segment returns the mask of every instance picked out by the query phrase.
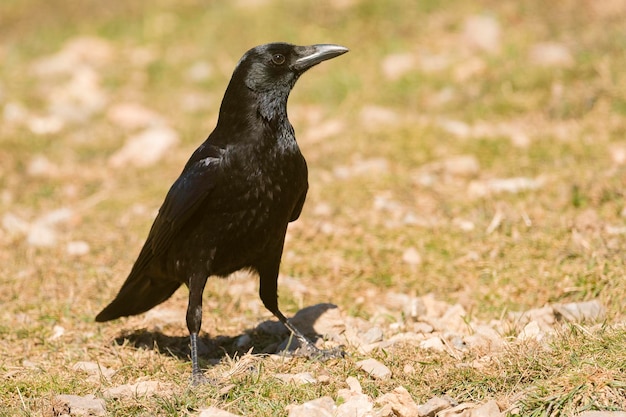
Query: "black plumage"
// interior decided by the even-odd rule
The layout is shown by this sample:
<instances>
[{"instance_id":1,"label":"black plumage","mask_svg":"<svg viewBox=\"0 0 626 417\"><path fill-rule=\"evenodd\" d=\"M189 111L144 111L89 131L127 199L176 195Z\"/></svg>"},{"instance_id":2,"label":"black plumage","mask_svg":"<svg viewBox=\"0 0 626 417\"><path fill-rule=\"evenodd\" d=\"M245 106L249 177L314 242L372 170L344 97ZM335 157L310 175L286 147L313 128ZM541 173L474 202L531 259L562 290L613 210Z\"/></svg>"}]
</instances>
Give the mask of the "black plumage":
<instances>
[{"instance_id":1,"label":"black plumage","mask_svg":"<svg viewBox=\"0 0 626 417\"><path fill-rule=\"evenodd\" d=\"M95 319L100 322L142 313L166 300L183 284L189 286L189 300L186 318L189 331L194 382L201 378L197 355L197 336L201 326L203 289L209 276L226 276L237 270L247 268L258 272L260 280L260 297L266 307L312 352L316 349L280 312L277 301L277 280L287 226L300 215L308 189L307 166L296 142L294 130L287 117L287 102L290 91L301 74L316 64L347 52L348 48L328 44L297 46L285 43L272 43L255 47L244 54L234 71L221 105L217 125L206 141L195 151L168 192L141 251L128 277L115 298Z\"/></svg>"}]
</instances>

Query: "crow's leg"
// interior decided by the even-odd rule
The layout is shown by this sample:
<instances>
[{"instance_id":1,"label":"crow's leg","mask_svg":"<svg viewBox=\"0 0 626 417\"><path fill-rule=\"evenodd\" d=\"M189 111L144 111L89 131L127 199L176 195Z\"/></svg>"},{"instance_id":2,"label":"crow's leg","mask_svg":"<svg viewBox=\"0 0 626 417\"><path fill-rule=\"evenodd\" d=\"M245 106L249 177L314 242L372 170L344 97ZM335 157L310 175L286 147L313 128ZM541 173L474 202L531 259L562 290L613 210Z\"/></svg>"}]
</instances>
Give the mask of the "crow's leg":
<instances>
[{"instance_id":1,"label":"crow's leg","mask_svg":"<svg viewBox=\"0 0 626 417\"><path fill-rule=\"evenodd\" d=\"M299 353L310 358L324 360L334 358L343 357L344 353L342 349L323 350L318 348L293 325L283 314L278 307L277 280L280 261L280 256L278 261L274 263L258 269L260 280L260 297L265 307L279 319L300 343Z\"/></svg>"},{"instance_id":2,"label":"crow's leg","mask_svg":"<svg viewBox=\"0 0 626 417\"><path fill-rule=\"evenodd\" d=\"M193 275L190 279L188 284L189 290L189 296L188 307L186 317L186 321L190 336L190 345L192 365L192 371L191 384L196 385L205 382L205 378L199 367L198 358L198 335L201 328L202 318L202 297L207 277L200 275Z\"/></svg>"}]
</instances>

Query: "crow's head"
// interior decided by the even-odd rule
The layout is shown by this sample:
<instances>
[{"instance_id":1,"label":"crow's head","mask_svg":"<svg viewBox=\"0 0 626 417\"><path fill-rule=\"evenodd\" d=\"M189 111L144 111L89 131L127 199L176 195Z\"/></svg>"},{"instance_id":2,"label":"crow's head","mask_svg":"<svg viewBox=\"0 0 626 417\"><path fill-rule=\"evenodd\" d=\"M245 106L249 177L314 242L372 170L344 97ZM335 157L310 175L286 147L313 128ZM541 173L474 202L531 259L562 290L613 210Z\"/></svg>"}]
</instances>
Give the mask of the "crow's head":
<instances>
[{"instance_id":1,"label":"crow's head","mask_svg":"<svg viewBox=\"0 0 626 417\"><path fill-rule=\"evenodd\" d=\"M289 92L300 75L310 68L319 63L345 53L349 50L342 46L330 44L321 44L306 46L298 46L285 43L270 43L253 48L246 52L237 65L233 77L234 78L238 75L242 77L247 87L252 90L258 92L277 89Z\"/></svg>"},{"instance_id":2,"label":"crow's head","mask_svg":"<svg viewBox=\"0 0 626 417\"><path fill-rule=\"evenodd\" d=\"M237 65L223 99L218 122L218 126L227 126L239 123L253 121L258 115L268 121L274 121L286 118L286 109L288 96L295 83L301 74L318 63L346 53L348 49L339 45L325 44L320 44L308 46L297 46L285 43L272 43L254 47L244 54Z\"/></svg>"}]
</instances>

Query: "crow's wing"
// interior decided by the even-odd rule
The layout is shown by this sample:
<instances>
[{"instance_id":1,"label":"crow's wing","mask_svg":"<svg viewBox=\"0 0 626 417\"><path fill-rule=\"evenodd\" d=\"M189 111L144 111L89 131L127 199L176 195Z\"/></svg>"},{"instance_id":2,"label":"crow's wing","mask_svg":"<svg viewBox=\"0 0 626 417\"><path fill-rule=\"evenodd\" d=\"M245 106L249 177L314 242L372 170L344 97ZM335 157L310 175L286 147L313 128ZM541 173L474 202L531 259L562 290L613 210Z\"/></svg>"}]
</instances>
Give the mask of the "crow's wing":
<instances>
[{"instance_id":1,"label":"crow's wing","mask_svg":"<svg viewBox=\"0 0 626 417\"><path fill-rule=\"evenodd\" d=\"M176 234L196 211L202 202L206 200L218 182L222 168L222 158L223 150L216 147L208 146L197 151L187 164L181 175L174 183L169 190L150 231L146 244L150 246L153 255L159 255L168 248Z\"/></svg>"},{"instance_id":2,"label":"crow's wing","mask_svg":"<svg viewBox=\"0 0 626 417\"><path fill-rule=\"evenodd\" d=\"M170 297L182 283L178 280L160 275L152 275L148 267L153 259L160 256L171 244L176 235L209 196L220 180L222 171L221 149L203 145L194 154L170 189L160 210L153 224L148 237L129 275L114 300L96 317L96 321L107 321L123 316L138 314L146 311Z\"/></svg>"}]
</instances>

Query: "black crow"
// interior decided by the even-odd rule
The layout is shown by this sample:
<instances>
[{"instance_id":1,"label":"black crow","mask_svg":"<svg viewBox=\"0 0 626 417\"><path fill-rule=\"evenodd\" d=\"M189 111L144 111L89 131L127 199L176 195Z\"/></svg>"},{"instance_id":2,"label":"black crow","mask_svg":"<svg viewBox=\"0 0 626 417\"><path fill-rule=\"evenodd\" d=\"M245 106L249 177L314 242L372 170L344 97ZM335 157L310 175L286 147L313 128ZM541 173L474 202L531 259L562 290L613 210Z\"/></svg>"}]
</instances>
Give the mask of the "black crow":
<instances>
[{"instance_id":1,"label":"black crow","mask_svg":"<svg viewBox=\"0 0 626 417\"><path fill-rule=\"evenodd\" d=\"M300 75L318 63L345 54L349 50L342 46L330 44L299 46L283 43L270 43L253 48L244 54L236 66L222 102L216 127L206 140L193 154L168 192L133 268L114 300L96 316L96 321L101 322L145 312L166 300L184 283L190 289L186 319L190 339L193 382L199 382L203 378L198 364L197 339L201 327L203 290L209 276L224 277L240 269L249 269L257 272L260 279L260 297L265 306L289 329L309 355L323 354L295 328L279 310L277 299L277 280L287 226L300 215L308 189L307 166L295 139L294 130L287 117L287 102L290 92Z\"/></svg>"}]
</instances>

